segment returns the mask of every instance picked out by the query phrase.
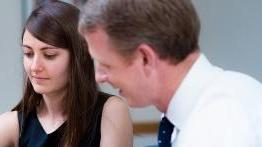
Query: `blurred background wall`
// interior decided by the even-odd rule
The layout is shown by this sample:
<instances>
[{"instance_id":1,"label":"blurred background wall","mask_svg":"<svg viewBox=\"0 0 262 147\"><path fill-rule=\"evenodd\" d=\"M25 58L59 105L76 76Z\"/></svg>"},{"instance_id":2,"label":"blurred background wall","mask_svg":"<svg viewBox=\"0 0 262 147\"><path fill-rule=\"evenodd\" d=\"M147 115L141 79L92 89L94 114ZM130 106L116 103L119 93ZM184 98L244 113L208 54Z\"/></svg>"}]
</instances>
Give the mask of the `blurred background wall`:
<instances>
[{"instance_id":1,"label":"blurred background wall","mask_svg":"<svg viewBox=\"0 0 262 147\"><path fill-rule=\"evenodd\" d=\"M0 3L0 21L1 19L0 26L0 113L10 110L17 102L20 98L22 90L22 75L23 75L21 66L22 56L22 51L20 48L20 35L22 24L22 7L21 2L23 1L17 0L2 0Z\"/></svg>"},{"instance_id":2,"label":"blurred background wall","mask_svg":"<svg viewBox=\"0 0 262 147\"><path fill-rule=\"evenodd\" d=\"M262 70L261 66L262 60L261 56L262 52L261 41L262 43L262 0L257 0L193 0L201 20L202 28L200 38L200 45L201 49L213 63L226 69L239 71L251 75L261 81L262 81ZM24 21L32 9L34 2L31 0L1 0L0 3L0 65L0 113L8 111L17 103L21 96L22 92L23 71L22 66L22 51L20 46L21 32ZM160 114L153 106L141 109L131 109L132 118L135 123L146 122L156 122L160 119ZM156 143L156 134L140 134L135 137L135 147L143 146L146 144L152 144ZM102 90L115 94L115 91L108 85L105 84L101 86ZM66 0L65 1L70 2L70 0Z\"/></svg>"}]
</instances>

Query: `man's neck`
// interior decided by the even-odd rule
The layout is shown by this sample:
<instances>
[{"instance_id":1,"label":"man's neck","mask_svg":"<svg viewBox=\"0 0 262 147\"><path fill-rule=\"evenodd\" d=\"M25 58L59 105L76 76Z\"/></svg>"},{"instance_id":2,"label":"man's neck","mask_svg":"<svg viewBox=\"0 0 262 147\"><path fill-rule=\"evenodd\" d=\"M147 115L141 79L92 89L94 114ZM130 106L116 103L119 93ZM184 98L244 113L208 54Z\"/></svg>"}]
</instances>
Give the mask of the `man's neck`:
<instances>
[{"instance_id":1,"label":"man's neck","mask_svg":"<svg viewBox=\"0 0 262 147\"><path fill-rule=\"evenodd\" d=\"M161 92L160 97L158 102L156 102L156 106L161 112L165 113L167 110L170 102L172 98L175 94L183 80L191 68L192 66L196 61L200 54L199 51L189 54L186 59L175 65L173 64L168 63L164 61L163 62L160 70L162 71L160 77L159 75L161 84L158 84L162 87L159 87Z\"/></svg>"}]
</instances>

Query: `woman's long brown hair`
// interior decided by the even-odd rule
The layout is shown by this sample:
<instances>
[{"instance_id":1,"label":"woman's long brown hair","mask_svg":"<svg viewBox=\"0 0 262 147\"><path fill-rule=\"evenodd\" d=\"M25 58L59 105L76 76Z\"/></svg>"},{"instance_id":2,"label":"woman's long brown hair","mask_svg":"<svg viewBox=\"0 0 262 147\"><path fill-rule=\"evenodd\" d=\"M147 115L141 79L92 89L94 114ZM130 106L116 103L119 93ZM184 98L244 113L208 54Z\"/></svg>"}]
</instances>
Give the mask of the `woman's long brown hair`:
<instances>
[{"instance_id":1,"label":"woman's long brown hair","mask_svg":"<svg viewBox=\"0 0 262 147\"><path fill-rule=\"evenodd\" d=\"M97 99L97 86L95 81L94 64L88 52L87 45L84 39L78 33L77 27L78 23L79 9L72 5L64 2L56 1L58 2L49 2L41 5L33 11L27 20L22 35L22 41L25 30L27 30L35 37L39 40L48 44L61 48L68 49L70 53L69 78L66 95L64 98L63 105L64 111L67 115L67 125L63 139L62 144L64 146L76 147L86 132L93 132L90 129L94 127L96 122L91 118L95 111L95 106ZM25 78L24 93L22 99L14 109L12 109L23 113L25 119L29 113L37 108L42 100L42 95L35 92L32 85L27 76Z\"/></svg>"}]
</instances>

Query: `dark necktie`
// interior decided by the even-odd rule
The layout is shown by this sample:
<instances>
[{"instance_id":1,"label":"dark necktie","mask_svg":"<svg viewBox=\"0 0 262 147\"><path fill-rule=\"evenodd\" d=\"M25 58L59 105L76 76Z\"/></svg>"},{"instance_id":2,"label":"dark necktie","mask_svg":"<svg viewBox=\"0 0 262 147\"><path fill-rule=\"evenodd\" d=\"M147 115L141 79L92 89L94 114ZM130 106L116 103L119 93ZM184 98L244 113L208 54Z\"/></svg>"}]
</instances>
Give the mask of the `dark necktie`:
<instances>
[{"instance_id":1,"label":"dark necktie","mask_svg":"<svg viewBox=\"0 0 262 147\"><path fill-rule=\"evenodd\" d=\"M158 134L158 147L171 147L171 137L174 127L174 125L165 117L163 117L160 123Z\"/></svg>"}]
</instances>

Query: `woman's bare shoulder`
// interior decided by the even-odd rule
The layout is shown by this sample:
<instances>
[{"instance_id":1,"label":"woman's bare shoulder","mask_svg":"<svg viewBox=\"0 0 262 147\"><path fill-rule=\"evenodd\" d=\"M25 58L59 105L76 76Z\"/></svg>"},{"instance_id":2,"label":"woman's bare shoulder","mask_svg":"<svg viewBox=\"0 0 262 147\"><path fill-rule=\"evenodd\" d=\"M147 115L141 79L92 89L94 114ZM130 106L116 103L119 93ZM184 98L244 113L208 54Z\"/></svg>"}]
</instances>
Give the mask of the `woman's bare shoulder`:
<instances>
[{"instance_id":1,"label":"woman's bare shoulder","mask_svg":"<svg viewBox=\"0 0 262 147\"><path fill-rule=\"evenodd\" d=\"M105 103L103 110L106 111L114 111L116 109L121 109L128 110L128 106L126 102L126 101L121 98L117 96L110 96L106 102Z\"/></svg>"},{"instance_id":2,"label":"woman's bare shoulder","mask_svg":"<svg viewBox=\"0 0 262 147\"><path fill-rule=\"evenodd\" d=\"M114 121L121 120L125 121L129 121L131 120L130 118L129 109L126 101L119 97L115 96L112 96L108 98L108 99L105 103L104 108L103 106L103 111L102 116L106 118ZM122 116L124 117L121 117Z\"/></svg>"},{"instance_id":3,"label":"woman's bare shoulder","mask_svg":"<svg viewBox=\"0 0 262 147\"><path fill-rule=\"evenodd\" d=\"M0 115L0 134L1 138L0 142L0 146L17 146L18 142L19 134L19 125L18 120L17 111L13 111L11 112L6 112Z\"/></svg>"}]
</instances>

